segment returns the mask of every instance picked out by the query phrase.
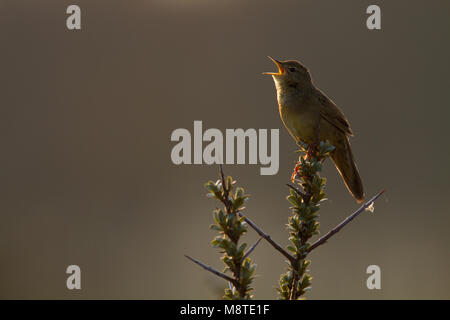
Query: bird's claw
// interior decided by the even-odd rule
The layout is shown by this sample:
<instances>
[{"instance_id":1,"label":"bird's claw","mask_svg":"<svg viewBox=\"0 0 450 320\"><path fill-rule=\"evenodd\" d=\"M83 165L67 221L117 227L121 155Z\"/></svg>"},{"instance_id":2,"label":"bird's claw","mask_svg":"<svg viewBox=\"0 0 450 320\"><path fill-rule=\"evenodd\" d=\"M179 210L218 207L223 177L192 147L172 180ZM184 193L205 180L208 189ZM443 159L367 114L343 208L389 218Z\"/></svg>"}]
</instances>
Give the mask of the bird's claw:
<instances>
[{"instance_id":1,"label":"bird's claw","mask_svg":"<svg viewBox=\"0 0 450 320\"><path fill-rule=\"evenodd\" d=\"M306 158L311 161L312 157L317 157L318 151L318 145L317 143L313 143L309 145L308 146L307 152L306 154Z\"/></svg>"}]
</instances>

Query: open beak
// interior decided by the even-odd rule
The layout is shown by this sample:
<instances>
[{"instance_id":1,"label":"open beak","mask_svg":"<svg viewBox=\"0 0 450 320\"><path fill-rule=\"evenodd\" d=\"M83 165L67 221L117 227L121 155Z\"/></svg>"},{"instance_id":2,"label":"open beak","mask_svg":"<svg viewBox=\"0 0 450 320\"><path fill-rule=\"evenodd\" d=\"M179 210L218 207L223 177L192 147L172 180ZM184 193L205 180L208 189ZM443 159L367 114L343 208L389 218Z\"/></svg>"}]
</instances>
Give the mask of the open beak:
<instances>
[{"instance_id":1,"label":"open beak","mask_svg":"<svg viewBox=\"0 0 450 320\"><path fill-rule=\"evenodd\" d=\"M285 69L281 62L269 56L267 57L269 58L277 65L278 69L278 73L270 72L265 72L262 74L267 75L282 75L285 71Z\"/></svg>"}]
</instances>

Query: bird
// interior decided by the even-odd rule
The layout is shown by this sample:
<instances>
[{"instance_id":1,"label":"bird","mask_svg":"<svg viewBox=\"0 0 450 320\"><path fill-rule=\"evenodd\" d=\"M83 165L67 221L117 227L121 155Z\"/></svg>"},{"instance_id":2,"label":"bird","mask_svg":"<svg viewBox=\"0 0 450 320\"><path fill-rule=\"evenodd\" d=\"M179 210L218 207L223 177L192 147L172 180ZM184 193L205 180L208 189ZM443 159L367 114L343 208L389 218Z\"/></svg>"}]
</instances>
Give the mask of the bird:
<instances>
[{"instance_id":1,"label":"bird","mask_svg":"<svg viewBox=\"0 0 450 320\"><path fill-rule=\"evenodd\" d=\"M362 182L348 138L353 135L349 122L340 108L318 88L314 85L309 69L296 60L280 61L268 56L278 67L278 72L264 72L263 74L272 76L275 83L280 116L283 123L289 133L299 145L303 143L311 146L320 141L328 141L334 148L330 155L348 190L357 202L362 202L364 198L364 191Z\"/></svg>"}]
</instances>

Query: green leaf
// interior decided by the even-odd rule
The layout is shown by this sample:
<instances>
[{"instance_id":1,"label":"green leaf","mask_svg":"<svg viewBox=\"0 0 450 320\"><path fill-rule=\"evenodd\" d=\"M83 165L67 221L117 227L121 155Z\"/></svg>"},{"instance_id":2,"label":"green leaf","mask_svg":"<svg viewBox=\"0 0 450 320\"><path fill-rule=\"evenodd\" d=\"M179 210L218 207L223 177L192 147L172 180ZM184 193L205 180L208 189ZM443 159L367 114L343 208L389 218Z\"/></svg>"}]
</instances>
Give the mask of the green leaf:
<instances>
[{"instance_id":1,"label":"green leaf","mask_svg":"<svg viewBox=\"0 0 450 320\"><path fill-rule=\"evenodd\" d=\"M247 243L244 243L239 247L238 252L242 252L242 254L247 246Z\"/></svg>"},{"instance_id":2,"label":"green leaf","mask_svg":"<svg viewBox=\"0 0 450 320\"><path fill-rule=\"evenodd\" d=\"M288 244L287 249L293 253L297 253L297 249L290 245L289 246Z\"/></svg>"},{"instance_id":3,"label":"green leaf","mask_svg":"<svg viewBox=\"0 0 450 320\"><path fill-rule=\"evenodd\" d=\"M219 226L215 224L211 224L210 227L210 229L218 231L222 231L223 229Z\"/></svg>"},{"instance_id":4,"label":"green leaf","mask_svg":"<svg viewBox=\"0 0 450 320\"><path fill-rule=\"evenodd\" d=\"M238 187L236 190L235 195L236 200L238 198L243 198L244 196L244 189L242 187Z\"/></svg>"}]
</instances>

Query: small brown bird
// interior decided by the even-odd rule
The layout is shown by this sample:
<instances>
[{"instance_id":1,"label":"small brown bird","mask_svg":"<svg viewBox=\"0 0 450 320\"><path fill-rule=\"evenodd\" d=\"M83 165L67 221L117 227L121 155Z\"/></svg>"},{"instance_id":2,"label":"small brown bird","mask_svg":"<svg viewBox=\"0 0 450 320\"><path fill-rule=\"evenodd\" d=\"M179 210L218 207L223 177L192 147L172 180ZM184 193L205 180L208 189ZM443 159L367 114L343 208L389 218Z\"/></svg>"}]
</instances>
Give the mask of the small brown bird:
<instances>
[{"instance_id":1,"label":"small brown bird","mask_svg":"<svg viewBox=\"0 0 450 320\"><path fill-rule=\"evenodd\" d=\"M286 128L297 143L300 141L309 145L314 144L317 140L322 141L328 140L335 148L330 155L348 190L359 203L364 199L363 185L356 165L349 141L349 136L354 135L345 116L335 103L313 84L309 70L297 61L279 61L269 57L278 67L278 73L268 72L263 73L273 76L276 88L280 115Z\"/></svg>"}]
</instances>

